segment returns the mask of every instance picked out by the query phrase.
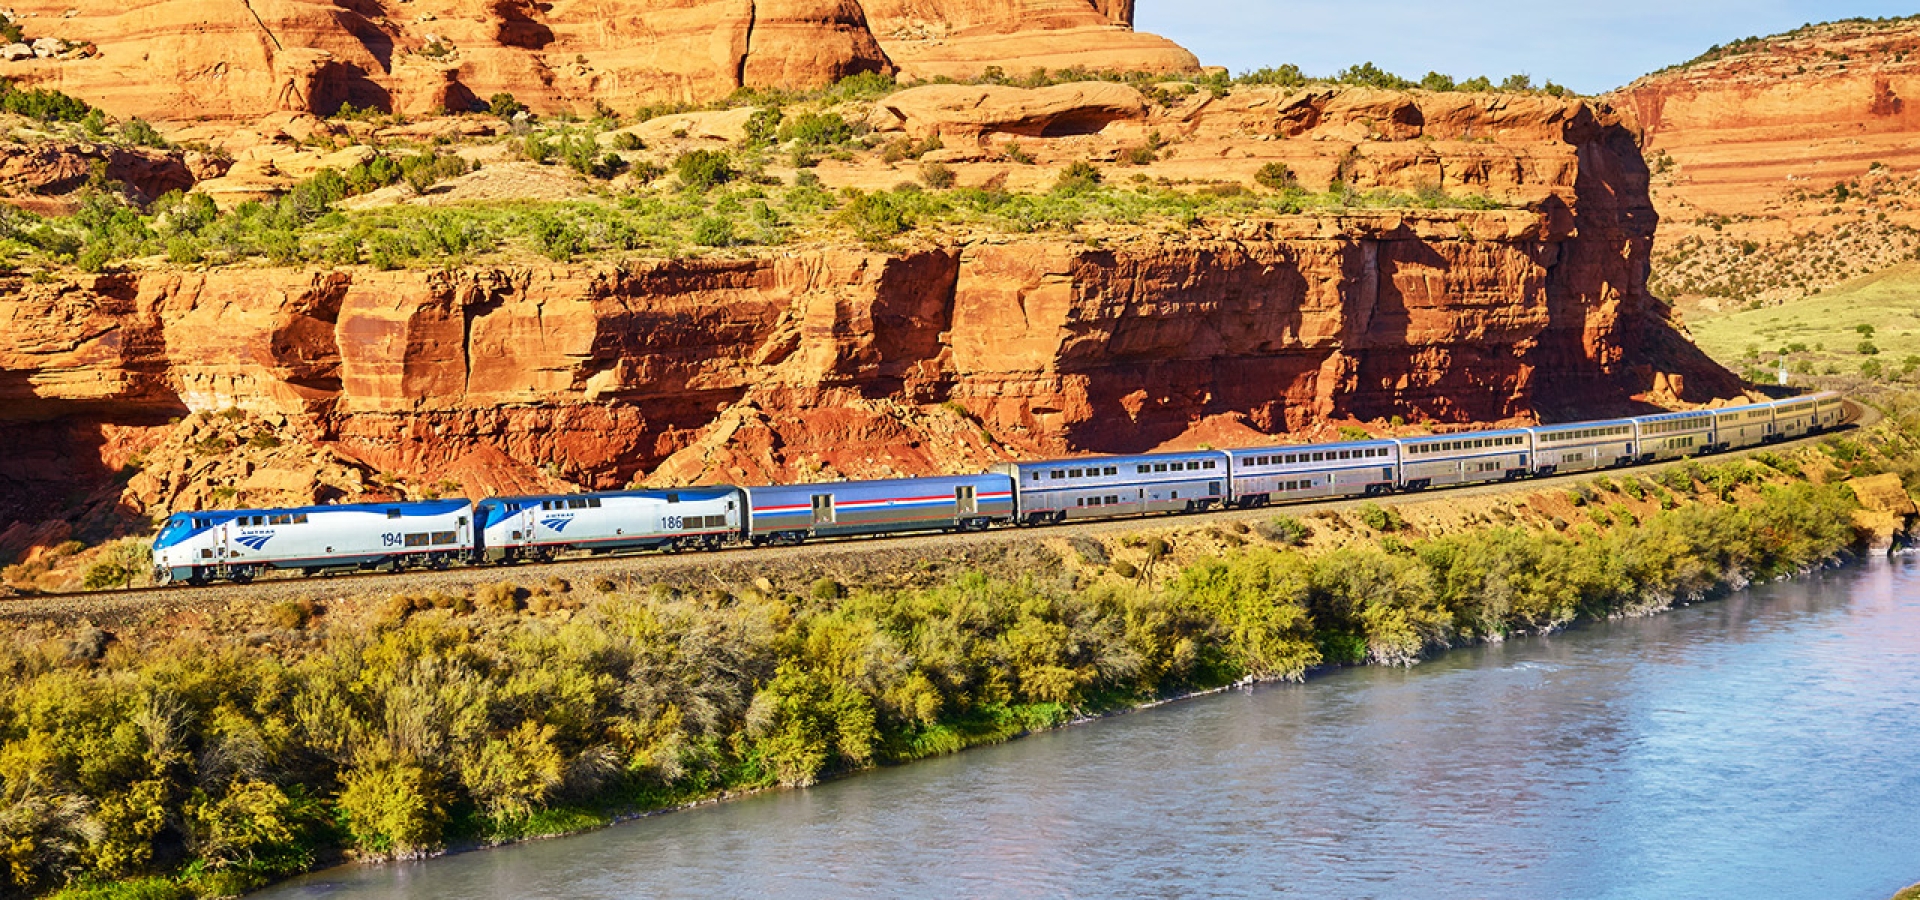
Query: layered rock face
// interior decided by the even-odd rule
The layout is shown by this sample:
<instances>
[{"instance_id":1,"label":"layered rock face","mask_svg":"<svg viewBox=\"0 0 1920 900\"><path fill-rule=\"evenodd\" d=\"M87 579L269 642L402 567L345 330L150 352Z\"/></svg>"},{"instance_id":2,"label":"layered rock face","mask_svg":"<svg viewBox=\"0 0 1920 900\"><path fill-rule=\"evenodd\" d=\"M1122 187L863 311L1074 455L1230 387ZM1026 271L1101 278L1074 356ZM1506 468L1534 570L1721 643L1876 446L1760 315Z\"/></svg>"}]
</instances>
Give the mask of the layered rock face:
<instances>
[{"instance_id":1,"label":"layered rock face","mask_svg":"<svg viewBox=\"0 0 1920 900\"><path fill-rule=\"evenodd\" d=\"M1296 126L1398 128L1405 139L1338 148L1327 142L1264 142L1294 147L1304 168L1323 149L1363 187L1433 179L1537 197L1526 209L1331 212L1204 225L1178 233L948 239L892 250L812 245L720 258L405 271L232 269L131 273L56 284L0 276L0 411L7 434L34 449L0 464L14 503L67 466L111 467L103 429L157 425L185 413L240 408L383 472L484 490L463 473L516 470L596 486L967 471L1001 459L1211 443L1220 446L1315 434L1331 422L1401 417L1443 423L1590 416L1625 410L1654 388L1696 400L1736 394L1738 385L1679 338L1644 289L1654 222L1639 152L1612 114L1577 102L1477 100L1360 94L1244 101L1271 135ZM1474 140L1502 128L1511 144Z\"/></svg>"},{"instance_id":2,"label":"layered rock face","mask_svg":"<svg viewBox=\"0 0 1920 900\"><path fill-rule=\"evenodd\" d=\"M1787 301L1912 258L1911 230L1920 223L1920 78L1920 21L1842 22L1736 43L1686 65L1643 78L1610 98L1637 118L1655 173L1653 197L1662 219L1656 289L1669 296L1713 307Z\"/></svg>"},{"instance_id":3,"label":"layered rock face","mask_svg":"<svg viewBox=\"0 0 1920 900\"><path fill-rule=\"evenodd\" d=\"M1787 191L1857 177L1876 161L1903 171L1920 167L1920 102L1920 22L1889 24L1865 22L1818 26L1725 51L1717 58L1643 78L1619 92L1614 101L1635 113L1650 153L1670 155L1682 170L1671 191L1693 207L1723 215L1763 214Z\"/></svg>"},{"instance_id":4,"label":"layered rock face","mask_svg":"<svg viewBox=\"0 0 1920 900\"><path fill-rule=\"evenodd\" d=\"M591 112L596 101L624 111L644 103L709 102L742 87L812 88L862 71L970 77L993 65L1020 74L1035 67L1191 71L1199 66L1192 55L1164 39L1131 31L1131 4L1109 0L942 0L908 3L889 0L625 0L609 3L446 0L368 0L351 4L305 0L72 0L23 0L14 6L28 35L93 46L93 52L0 63L0 75L54 87L118 114L171 122L196 119L251 120L278 110L332 114L344 103L423 115L438 109L464 111L497 92L507 92L539 111Z\"/></svg>"}]
</instances>

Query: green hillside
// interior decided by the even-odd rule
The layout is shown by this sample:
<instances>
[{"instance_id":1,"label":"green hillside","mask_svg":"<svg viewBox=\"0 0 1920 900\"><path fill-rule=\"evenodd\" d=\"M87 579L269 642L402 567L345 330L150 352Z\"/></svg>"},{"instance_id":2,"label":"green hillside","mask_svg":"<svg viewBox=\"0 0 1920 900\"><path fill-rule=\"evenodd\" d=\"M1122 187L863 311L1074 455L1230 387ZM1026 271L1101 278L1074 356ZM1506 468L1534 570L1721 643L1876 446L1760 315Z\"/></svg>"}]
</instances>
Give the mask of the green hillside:
<instances>
[{"instance_id":1,"label":"green hillside","mask_svg":"<svg viewBox=\"0 0 1920 900\"><path fill-rule=\"evenodd\" d=\"M1786 304L1689 320L1688 326L1700 347L1721 363L1750 377L1773 371L1783 353L1796 374L1856 375L1865 373L1878 377L1909 377L1920 367L1920 263L1895 267Z\"/></svg>"}]
</instances>

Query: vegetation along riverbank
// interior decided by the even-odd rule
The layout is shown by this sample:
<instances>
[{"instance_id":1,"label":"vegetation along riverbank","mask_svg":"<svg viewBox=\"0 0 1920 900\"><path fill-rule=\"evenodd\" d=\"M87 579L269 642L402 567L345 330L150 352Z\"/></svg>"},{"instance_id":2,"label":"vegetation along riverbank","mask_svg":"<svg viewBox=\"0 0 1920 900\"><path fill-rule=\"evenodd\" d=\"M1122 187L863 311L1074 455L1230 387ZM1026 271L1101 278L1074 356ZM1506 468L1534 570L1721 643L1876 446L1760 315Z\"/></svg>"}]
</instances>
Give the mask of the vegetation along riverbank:
<instances>
[{"instance_id":1,"label":"vegetation along riverbank","mask_svg":"<svg viewBox=\"0 0 1920 900\"><path fill-rule=\"evenodd\" d=\"M1834 561L1860 544L1880 504L1853 479L1892 473L1907 490L1920 486L1920 400L1900 397L1872 428L1785 452L1594 477L1572 489L1522 486L1494 501L1395 499L1350 510L1219 524L1143 521L1137 533L1053 540L1008 564L926 578L797 580L777 572L742 583L489 584L466 594L346 596L286 601L222 617L118 626L27 621L0 640L0 875L5 896L156 898L229 895L339 858L417 855L594 827L628 814L921 758L1243 680L1301 679L1318 667L1355 664L1409 665L1448 647L1555 629L1586 619L1640 614Z\"/></svg>"}]
</instances>

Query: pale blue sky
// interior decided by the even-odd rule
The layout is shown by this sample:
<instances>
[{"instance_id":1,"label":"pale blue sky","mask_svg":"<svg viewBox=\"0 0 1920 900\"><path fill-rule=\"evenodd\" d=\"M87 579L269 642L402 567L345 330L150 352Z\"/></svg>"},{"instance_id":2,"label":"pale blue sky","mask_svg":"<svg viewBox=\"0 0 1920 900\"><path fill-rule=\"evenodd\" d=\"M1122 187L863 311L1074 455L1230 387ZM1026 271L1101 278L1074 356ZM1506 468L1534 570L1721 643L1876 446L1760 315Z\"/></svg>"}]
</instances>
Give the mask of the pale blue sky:
<instances>
[{"instance_id":1,"label":"pale blue sky","mask_svg":"<svg viewBox=\"0 0 1920 900\"><path fill-rule=\"evenodd\" d=\"M1431 69L1463 78L1484 74L1496 80L1519 71L1532 75L1536 82L1552 80L1584 93L1602 93L1657 69L1692 58L1713 45L1747 36L1779 33L1807 23L1851 17L1903 16L1920 13L1920 0L1903 3L1874 0L1595 0L1579 4L1550 0L1455 0L1445 3L1416 0L1137 0L1137 28L1169 37L1196 53L1204 64L1226 66L1234 72L1292 62L1314 75L1328 75L1348 65L1370 60L1396 74L1416 80Z\"/></svg>"}]
</instances>

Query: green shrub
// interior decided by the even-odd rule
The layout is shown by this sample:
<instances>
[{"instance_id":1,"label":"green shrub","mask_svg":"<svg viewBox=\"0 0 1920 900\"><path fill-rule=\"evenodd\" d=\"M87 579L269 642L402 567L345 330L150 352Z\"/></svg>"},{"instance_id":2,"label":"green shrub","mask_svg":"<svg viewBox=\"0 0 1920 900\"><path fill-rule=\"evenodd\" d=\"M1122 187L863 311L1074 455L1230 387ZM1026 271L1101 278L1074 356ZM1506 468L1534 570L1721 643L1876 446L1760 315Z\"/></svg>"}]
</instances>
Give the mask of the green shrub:
<instances>
[{"instance_id":1,"label":"green shrub","mask_svg":"<svg viewBox=\"0 0 1920 900\"><path fill-rule=\"evenodd\" d=\"M1098 168L1089 162L1082 160L1070 164L1061 170L1053 188L1055 192L1067 194L1083 194L1095 190L1103 178Z\"/></svg>"},{"instance_id":2,"label":"green shrub","mask_svg":"<svg viewBox=\"0 0 1920 900\"><path fill-rule=\"evenodd\" d=\"M1369 502L1361 505L1356 512L1362 523L1370 529L1380 532L1394 532L1403 529L1406 523L1394 507L1382 507L1374 503Z\"/></svg>"},{"instance_id":3,"label":"green shrub","mask_svg":"<svg viewBox=\"0 0 1920 900\"><path fill-rule=\"evenodd\" d=\"M1255 182L1263 187L1277 191L1288 191L1297 190L1299 185L1296 177L1289 167L1279 162L1271 162L1262 166L1255 175Z\"/></svg>"},{"instance_id":4,"label":"green shrub","mask_svg":"<svg viewBox=\"0 0 1920 900\"><path fill-rule=\"evenodd\" d=\"M0 112L14 114L49 122L80 122L93 112L92 107L82 101L57 91L41 88L19 90L10 79L0 77Z\"/></svg>"},{"instance_id":5,"label":"green shrub","mask_svg":"<svg viewBox=\"0 0 1920 900\"><path fill-rule=\"evenodd\" d=\"M696 223L693 234L693 241L700 246L711 247L723 247L732 246L738 242L732 223L729 219L716 216L706 216Z\"/></svg>"},{"instance_id":6,"label":"green shrub","mask_svg":"<svg viewBox=\"0 0 1920 900\"><path fill-rule=\"evenodd\" d=\"M492 95L489 99L486 110L491 114L505 120L511 120L521 113L527 111L527 107L517 101L511 93L501 92Z\"/></svg>"},{"instance_id":7,"label":"green shrub","mask_svg":"<svg viewBox=\"0 0 1920 900\"><path fill-rule=\"evenodd\" d=\"M683 186L691 190L704 192L732 180L736 173L732 167L729 155L723 151L700 149L682 154L674 160L673 170Z\"/></svg>"},{"instance_id":8,"label":"green shrub","mask_svg":"<svg viewBox=\"0 0 1920 900\"><path fill-rule=\"evenodd\" d=\"M818 148L834 146L846 143L854 137L854 128L837 113L819 113L807 112L779 125L776 138L782 143L793 142L803 147Z\"/></svg>"}]
</instances>

